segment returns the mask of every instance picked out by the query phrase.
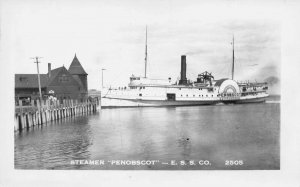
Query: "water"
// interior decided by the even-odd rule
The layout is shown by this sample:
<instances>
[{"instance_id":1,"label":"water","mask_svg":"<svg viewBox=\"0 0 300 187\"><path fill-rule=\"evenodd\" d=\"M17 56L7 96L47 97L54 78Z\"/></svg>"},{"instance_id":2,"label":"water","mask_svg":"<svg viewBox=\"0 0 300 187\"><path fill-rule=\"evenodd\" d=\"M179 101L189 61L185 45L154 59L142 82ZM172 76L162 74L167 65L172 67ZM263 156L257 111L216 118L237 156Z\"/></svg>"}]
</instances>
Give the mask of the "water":
<instances>
[{"instance_id":1,"label":"water","mask_svg":"<svg viewBox=\"0 0 300 187\"><path fill-rule=\"evenodd\" d=\"M272 97L271 102L255 104L208 106L178 107L105 109L93 115L64 119L41 127L37 127L15 134L15 168L20 169L280 169L280 104ZM159 160L155 165L145 166L118 166L109 164L107 160ZM105 160L105 165L74 165L70 164L72 160L82 160ZM226 160L242 161L244 165L225 165ZM187 163L194 160L197 165L179 165L180 161ZM210 165L199 165L199 160L208 160ZM171 160L175 160L178 165L170 165Z\"/></svg>"}]
</instances>

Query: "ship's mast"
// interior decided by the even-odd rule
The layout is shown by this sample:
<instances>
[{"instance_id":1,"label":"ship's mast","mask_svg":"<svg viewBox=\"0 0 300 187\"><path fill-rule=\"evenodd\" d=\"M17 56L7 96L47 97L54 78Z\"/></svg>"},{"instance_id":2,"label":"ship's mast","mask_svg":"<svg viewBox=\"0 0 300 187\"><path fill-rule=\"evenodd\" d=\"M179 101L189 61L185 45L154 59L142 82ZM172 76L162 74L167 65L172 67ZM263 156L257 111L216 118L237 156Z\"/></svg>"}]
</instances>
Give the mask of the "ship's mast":
<instances>
[{"instance_id":1,"label":"ship's mast","mask_svg":"<svg viewBox=\"0 0 300 187\"><path fill-rule=\"evenodd\" d=\"M147 51L147 25L146 28L146 35L145 48L145 78L147 78L147 54L148 56Z\"/></svg>"},{"instance_id":2,"label":"ship's mast","mask_svg":"<svg viewBox=\"0 0 300 187\"><path fill-rule=\"evenodd\" d=\"M233 59L232 64L232 81L234 78L234 59L235 61L234 54L234 36L233 34L233 39L232 43L233 49L233 54L232 61Z\"/></svg>"}]
</instances>

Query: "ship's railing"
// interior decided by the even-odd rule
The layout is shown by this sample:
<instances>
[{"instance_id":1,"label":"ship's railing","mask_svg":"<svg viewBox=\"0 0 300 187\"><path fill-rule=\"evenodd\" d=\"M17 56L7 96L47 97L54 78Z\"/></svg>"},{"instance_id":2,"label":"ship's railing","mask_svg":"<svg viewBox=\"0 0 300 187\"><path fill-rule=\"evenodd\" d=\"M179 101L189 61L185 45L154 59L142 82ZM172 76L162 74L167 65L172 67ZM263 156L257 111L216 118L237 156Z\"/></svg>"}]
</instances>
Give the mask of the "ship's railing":
<instances>
[{"instance_id":1,"label":"ship's railing","mask_svg":"<svg viewBox=\"0 0 300 187\"><path fill-rule=\"evenodd\" d=\"M264 93L266 93L266 91L264 90L260 91L252 91L242 92L241 95L243 96L252 95L256 95Z\"/></svg>"},{"instance_id":2,"label":"ship's railing","mask_svg":"<svg viewBox=\"0 0 300 187\"><path fill-rule=\"evenodd\" d=\"M259 87L268 85L268 83L264 82L258 83L260 82L238 82L236 83L240 86L253 87Z\"/></svg>"}]
</instances>

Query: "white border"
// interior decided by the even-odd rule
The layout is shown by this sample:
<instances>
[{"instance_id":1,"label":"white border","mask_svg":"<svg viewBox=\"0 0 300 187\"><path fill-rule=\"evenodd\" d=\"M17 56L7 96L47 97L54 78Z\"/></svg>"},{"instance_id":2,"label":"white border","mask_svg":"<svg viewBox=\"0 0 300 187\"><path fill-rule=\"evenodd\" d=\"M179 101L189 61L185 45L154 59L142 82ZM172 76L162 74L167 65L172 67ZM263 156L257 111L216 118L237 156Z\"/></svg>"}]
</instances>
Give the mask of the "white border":
<instances>
[{"instance_id":1,"label":"white border","mask_svg":"<svg viewBox=\"0 0 300 187\"><path fill-rule=\"evenodd\" d=\"M300 186L300 128L299 117L300 96L299 92L300 86L299 82L300 60L300 13L300 7L298 1L276 1L271 9L278 9L282 14L282 66L281 70L282 86L281 123L281 167L280 171L181 171L74 171L53 171L41 170L37 171L23 170L14 170L14 155L13 118L13 97L14 83L13 76L14 72L12 57L9 50L14 44L9 43L9 38L1 32L0 38L1 46L0 50L1 100L1 106L0 143L1 147L0 160L0 186L89 186L93 185L137 186L184 186L209 184L211 186L292 186ZM8 19L2 12L0 18L1 30ZM2 11L6 1L0 0L1 13ZM273 5L271 2L263 1L261 4ZM219 1L215 1L216 7Z\"/></svg>"}]
</instances>

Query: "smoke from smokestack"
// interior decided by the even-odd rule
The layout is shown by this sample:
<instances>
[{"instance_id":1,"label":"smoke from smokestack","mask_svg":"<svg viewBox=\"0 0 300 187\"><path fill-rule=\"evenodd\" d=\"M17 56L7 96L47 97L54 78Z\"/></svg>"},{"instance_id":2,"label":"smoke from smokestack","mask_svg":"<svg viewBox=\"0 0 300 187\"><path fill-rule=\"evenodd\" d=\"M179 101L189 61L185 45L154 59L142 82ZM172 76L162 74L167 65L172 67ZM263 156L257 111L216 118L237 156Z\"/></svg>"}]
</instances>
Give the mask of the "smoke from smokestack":
<instances>
[{"instance_id":1,"label":"smoke from smokestack","mask_svg":"<svg viewBox=\"0 0 300 187\"><path fill-rule=\"evenodd\" d=\"M185 53L185 55L197 55L206 54L210 52L211 52L211 51L200 49L198 50L190 51Z\"/></svg>"}]
</instances>

